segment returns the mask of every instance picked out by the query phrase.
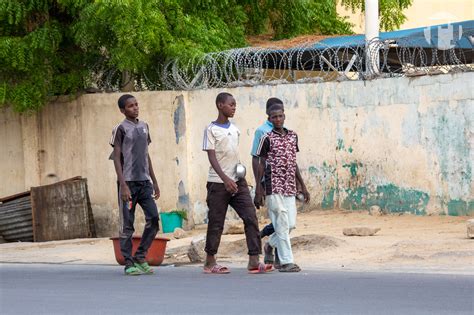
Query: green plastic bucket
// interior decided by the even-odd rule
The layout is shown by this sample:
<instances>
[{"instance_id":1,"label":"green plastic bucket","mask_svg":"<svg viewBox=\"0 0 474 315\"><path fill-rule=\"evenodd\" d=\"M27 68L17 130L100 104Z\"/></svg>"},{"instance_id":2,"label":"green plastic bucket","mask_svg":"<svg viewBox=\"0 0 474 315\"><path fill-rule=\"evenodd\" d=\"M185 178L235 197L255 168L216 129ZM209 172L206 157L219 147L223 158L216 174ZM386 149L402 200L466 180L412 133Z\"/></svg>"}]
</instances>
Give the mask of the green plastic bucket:
<instances>
[{"instance_id":1,"label":"green plastic bucket","mask_svg":"<svg viewBox=\"0 0 474 315\"><path fill-rule=\"evenodd\" d=\"M160 213L161 223L162 223L163 233L170 233L174 232L175 228L182 228L182 218L179 214L175 213Z\"/></svg>"}]
</instances>

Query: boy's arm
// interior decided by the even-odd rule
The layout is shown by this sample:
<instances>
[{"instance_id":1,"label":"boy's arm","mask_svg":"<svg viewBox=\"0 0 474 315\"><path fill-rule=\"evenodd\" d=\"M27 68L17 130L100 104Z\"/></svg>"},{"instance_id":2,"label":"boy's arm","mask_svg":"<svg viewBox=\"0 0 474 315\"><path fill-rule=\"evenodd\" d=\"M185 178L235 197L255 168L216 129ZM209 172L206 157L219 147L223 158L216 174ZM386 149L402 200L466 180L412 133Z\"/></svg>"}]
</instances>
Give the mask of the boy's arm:
<instances>
[{"instance_id":1,"label":"boy's arm","mask_svg":"<svg viewBox=\"0 0 474 315\"><path fill-rule=\"evenodd\" d=\"M255 156L252 156L252 169L254 176L256 185L258 183L257 179L259 164L259 157Z\"/></svg>"},{"instance_id":2,"label":"boy's arm","mask_svg":"<svg viewBox=\"0 0 474 315\"><path fill-rule=\"evenodd\" d=\"M124 201L127 201L131 199L131 194L128 186L125 181L123 174L121 162L121 147L117 145L114 146L113 155L113 159L118 182L119 182L120 188L121 199Z\"/></svg>"},{"instance_id":3,"label":"boy's arm","mask_svg":"<svg viewBox=\"0 0 474 315\"><path fill-rule=\"evenodd\" d=\"M160 191L158 183L156 178L154 172L152 165L151 159L149 153L148 156L149 172L153 183L154 193L154 198L155 200L159 199L160 195Z\"/></svg>"},{"instance_id":4,"label":"boy's arm","mask_svg":"<svg viewBox=\"0 0 474 315\"><path fill-rule=\"evenodd\" d=\"M262 165L262 158L261 158L257 156L252 156L252 168L254 175L255 181L255 185L256 189L260 187L260 188L264 189L263 188L262 180L264 172L264 167L265 163L264 161ZM261 166L262 168L262 176L260 177L259 178L258 173Z\"/></svg>"},{"instance_id":5,"label":"boy's arm","mask_svg":"<svg viewBox=\"0 0 474 315\"><path fill-rule=\"evenodd\" d=\"M296 181L299 185L304 196L305 203L308 203L310 200L310 195L303 181L298 165L296 165Z\"/></svg>"},{"instance_id":6,"label":"boy's arm","mask_svg":"<svg viewBox=\"0 0 474 315\"><path fill-rule=\"evenodd\" d=\"M226 190L231 193L236 193L238 190L237 184L224 173L221 168L218 162L216 157L215 150L206 150L207 152L209 161L211 165L223 182Z\"/></svg>"},{"instance_id":7,"label":"boy's arm","mask_svg":"<svg viewBox=\"0 0 474 315\"><path fill-rule=\"evenodd\" d=\"M261 184L264 172L264 166L266 162L266 158L262 157L260 157L258 161L256 179L256 187L254 200L254 204L258 210L263 204L264 206L264 197L263 199L264 193L264 188L262 184Z\"/></svg>"},{"instance_id":8,"label":"boy's arm","mask_svg":"<svg viewBox=\"0 0 474 315\"><path fill-rule=\"evenodd\" d=\"M266 163L266 159L270 150L270 142L268 136L264 135L260 140L256 154L259 159L257 170L256 181L256 187L254 200L254 204L259 210L259 207L264 205L264 188L262 184L261 184L264 173Z\"/></svg>"},{"instance_id":9,"label":"boy's arm","mask_svg":"<svg viewBox=\"0 0 474 315\"><path fill-rule=\"evenodd\" d=\"M256 180L257 180L257 175L259 164L259 158L257 154L258 147L263 133L259 128L255 131L254 135L254 139L252 145L251 153L252 157L252 168L255 180ZM256 185L258 182L256 181Z\"/></svg>"}]
</instances>

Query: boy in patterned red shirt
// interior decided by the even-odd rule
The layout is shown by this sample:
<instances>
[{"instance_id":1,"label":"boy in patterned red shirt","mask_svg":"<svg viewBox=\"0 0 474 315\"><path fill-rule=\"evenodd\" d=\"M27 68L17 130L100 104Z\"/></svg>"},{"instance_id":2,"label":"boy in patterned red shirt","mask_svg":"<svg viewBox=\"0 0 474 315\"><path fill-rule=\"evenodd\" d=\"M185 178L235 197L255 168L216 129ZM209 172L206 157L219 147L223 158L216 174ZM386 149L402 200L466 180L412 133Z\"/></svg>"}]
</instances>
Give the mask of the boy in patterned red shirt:
<instances>
[{"instance_id":1,"label":"boy in patterned red shirt","mask_svg":"<svg viewBox=\"0 0 474 315\"><path fill-rule=\"evenodd\" d=\"M291 230L295 228L296 222L296 206L295 197L297 193L296 181L300 183L305 202L309 202L310 196L303 181L296 162L296 154L299 150L298 145L298 138L296 133L283 127L285 119L284 111L279 107L270 107L269 114L269 119L273 126L273 130L262 137L256 153L260 158L258 170L258 182L260 182L265 172L265 193L261 185L257 185L256 193L254 203L258 208L263 202L263 196L266 195L266 203L270 217L275 229L275 233L270 236L269 242L270 246L277 248L278 255L281 265L280 272L298 272L302 269L294 263L289 234Z\"/></svg>"}]
</instances>

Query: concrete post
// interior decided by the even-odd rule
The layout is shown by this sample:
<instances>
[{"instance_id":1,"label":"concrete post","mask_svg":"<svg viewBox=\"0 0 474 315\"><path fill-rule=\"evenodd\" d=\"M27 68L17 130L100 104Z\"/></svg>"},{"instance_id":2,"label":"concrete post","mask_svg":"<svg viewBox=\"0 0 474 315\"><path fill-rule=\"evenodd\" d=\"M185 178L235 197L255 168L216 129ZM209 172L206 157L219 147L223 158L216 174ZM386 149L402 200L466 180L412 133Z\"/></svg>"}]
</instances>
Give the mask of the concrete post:
<instances>
[{"instance_id":1,"label":"concrete post","mask_svg":"<svg viewBox=\"0 0 474 315\"><path fill-rule=\"evenodd\" d=\"M379 72L379 57L378 44L376 40L379 36L379 5L378 0L365 0L365 30L366 52L366 74L369 76L377 75Z\"/></svg>"}]
</instances>

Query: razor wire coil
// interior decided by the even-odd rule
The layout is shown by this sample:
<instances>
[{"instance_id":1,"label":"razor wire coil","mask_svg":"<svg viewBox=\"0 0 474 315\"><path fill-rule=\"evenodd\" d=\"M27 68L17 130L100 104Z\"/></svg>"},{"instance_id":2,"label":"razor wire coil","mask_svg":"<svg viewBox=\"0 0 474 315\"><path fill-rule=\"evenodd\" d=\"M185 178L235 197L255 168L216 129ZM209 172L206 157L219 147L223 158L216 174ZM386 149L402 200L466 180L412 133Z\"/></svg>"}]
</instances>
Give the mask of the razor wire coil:
<instances>
[{"instance_id":1,"label":"razor wire coil","mask_svg":"<svg viewBox=\"0 0 474 315\"><path fill-rule=\"evenodd\" d=\"M103 66L106 62L100 62L94 67L89 82L99 89L109 91L119 91L126 84L133 84L134 90L186 90L261 85L266 84L301 83L321 82L335 80L362 80L391 77L427 75L464 71L473 71L472 51L455 48L441 50L435 47L423 47L421 38L382 40L377 38L370 41L348 42L335 47L319 43L310 42L290 49L248 47L196 56L188 60L176 59L157 65L150 71L130 77L128 81L124 81L123 74L116 69Z\"/></svg>"}]
</instances>

